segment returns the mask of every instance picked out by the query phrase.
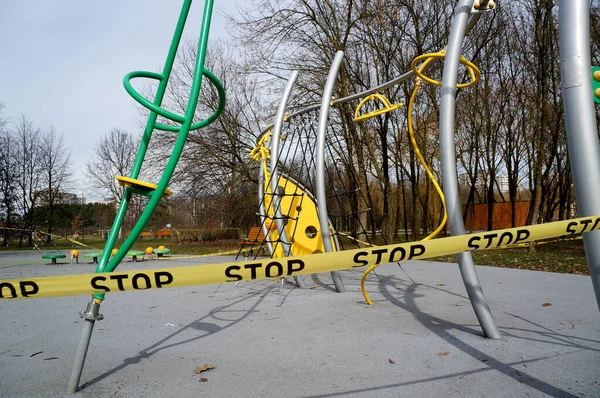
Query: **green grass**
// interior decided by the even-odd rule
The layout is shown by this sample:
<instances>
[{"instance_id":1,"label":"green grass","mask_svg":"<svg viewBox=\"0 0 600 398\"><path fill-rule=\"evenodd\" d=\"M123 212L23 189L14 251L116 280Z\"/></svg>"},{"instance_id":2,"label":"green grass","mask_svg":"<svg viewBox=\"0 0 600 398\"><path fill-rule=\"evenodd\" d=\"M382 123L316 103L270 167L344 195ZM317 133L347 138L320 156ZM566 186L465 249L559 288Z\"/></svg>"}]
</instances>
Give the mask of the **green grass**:
<instances>
[{"instance_id":1,"label":"green grass","mask_svg":"<svg viewBox=\"0 0 600 398\"><path fill-rule=\"evenodd\" d=\"M148 247L156 248L162 245L172 250L172 254L178 254L201 255L235 250L239 248L237 244L238 240L222 240L203 242L186 243L184 242L176 242L169 238L159 239L142 238L137 240L134 244L131 250L143 250ZM104 247L106 240L86 236L85 240L77 240L86 246L77 245L63 238L57 238L49 245L45 243L38 244L41 251L66 250L78 249L81 250L96 250L101 251ZM18 246L18 241L10 241L8 247L0 247L0 251L33 250L33 247L26 244L26 241L20 249ZM117 241L115 245L117 248L121 246L121 242Z\"/></svg>"}]
</instances>

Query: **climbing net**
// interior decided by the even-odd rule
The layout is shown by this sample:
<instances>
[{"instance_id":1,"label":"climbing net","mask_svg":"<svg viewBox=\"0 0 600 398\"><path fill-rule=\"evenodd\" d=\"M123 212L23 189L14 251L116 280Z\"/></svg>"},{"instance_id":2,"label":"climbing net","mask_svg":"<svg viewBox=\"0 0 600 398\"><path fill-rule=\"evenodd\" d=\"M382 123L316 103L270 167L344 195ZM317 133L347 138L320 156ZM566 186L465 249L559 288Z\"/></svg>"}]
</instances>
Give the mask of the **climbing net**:
<instances>
[{"instance_id":1,"label":"climbing net","mask_svg":"<svg viewBox=\"0 0 600 398\"><path fill-rule=\"evenodd\" d=\"M254 258L266 250L273 257L319 253L324 251L319 239L319 227L314 194L316 190L316 155L317 128L319 120L319 109L314 109L287 119L283 126L277 153L277 171L273 172L272 160L276 157L269 151L273 146L272 131L267 131L259 140L257 146L251 153L251 157L260 163L261 171L259 178L259 213L261 234L249 234L244 246L240 250L238 257L245 251ZM329 115L325 141L325 187L331 239L335 250L344 250L386 243L381 231L377 229L367 196L367 185L366 176L360 177L355 157L359 148L350 147L345 137L348 130L338 109L332 108ZM285 227L285 234L276 232L278 224ZM315 240L314 244L305 243L311 239Z\"/></svg>"},{"instance_id":2,"label":"climbing net","mask_svg":"<svg viewBox=\"0 0 600 398\"><path fill-rule=\"evenodd\" d=\"M329 109L325 134L324 181L329 234L320 234L317 225L323 226L319 219L313 194L317 188L317 149L319 114L316 107L312 107L285 119L285 123L280 136L274 137L271 130L264 132L250 156L260 163L259 188L259 199L260 233L249 236L248 240L240 250L238 258L246 244L250 246L249 254L256 257L266 246L273 257L295 256L325 252L323 239L330 235L333 251L344 250L350 246L361 247L387 243L384 235L377 227L367 198L369 191L367 174L358 161L361 149L347 135L352 129L347 128L348 122L336 107ZM433 239L443 228L447 219L443 192L417 146L412 125L412 109L422 81L437 85L442 83L428 77L424 72L431 62L444 57L445 51L416 57L411 66L412 71L399 78L393 84L399 83L412 75L416 77L413 91L408 104L408 131L413 149L438 193L444 209L443 220L435 230L423 240ZM365 120L397 109L404 104L392 104L377 91L392 85L386 85L370 92L348 97L344 101L363 97L355 112L354 121ZM467 67L471 81L457 85L457 87L470 87L479 80L480 74L476 66L462 57L459 62ZM361 108L371 101L379 101L384 106L367 113L360 114ZM371 303L364 286L365 278L377 265L367 268L361 280L361 288L367 302ZM314 239L313 244L304 245L307 239ZM273 157L270 148L277 152Z\"/></svg>"}]
</instances>

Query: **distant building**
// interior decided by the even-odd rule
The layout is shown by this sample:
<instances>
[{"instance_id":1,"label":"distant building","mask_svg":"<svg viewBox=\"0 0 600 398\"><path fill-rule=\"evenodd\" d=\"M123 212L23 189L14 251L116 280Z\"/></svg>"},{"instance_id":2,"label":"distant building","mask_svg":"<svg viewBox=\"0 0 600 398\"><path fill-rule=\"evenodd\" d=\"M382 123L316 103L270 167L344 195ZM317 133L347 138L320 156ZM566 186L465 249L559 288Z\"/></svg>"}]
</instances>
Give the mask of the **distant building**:
<instances>
[{"instance_id":1,"label":"distant building","mask_svg":"<svg viewBox=\"0 0 600 398\"><path fill-rule=\"evenodd\" d=\"M486 189L489 184L489 176L483 173L478 173L477 177L475 180L475 188L478 190L482 190ZM499 188L500 192L505 193L509 191L509 179L507 175L497 175L496 177L497 187L494 188ZM471 179L467 173L463 173L458 176L459 185L471 186Z\"/></svg>"},{"instance_id":2,"label":"distant building","mask_svg":"<svg viewBox=\"0 0 600 398\"><path fill-rule=\"evenodd\" d=\"M55 204L59 204L78 205L86 204L86 200L85 197L79 197L74 193L63 192L59 192L56 197ZM38 192L39 202L39 206L45 206L49 205L45 191Z\"/></svg>"},{"instance_id":3,"label":"distant building","mask_svg":"<svg viewBox=\"0 0 600 398\"><path fill-rule=\"evenodd\" d=\"M509 191L509 179L507 175L500 175L496 177L496 180L498 184L499 188L502 193L505 193Z\"/></svg>"},{"instance_id":4,"label":"distant building","mask_svg":"<svg viewBox=\"0 0 600 398\"><path fill-rule=\"evenodd\" d=\"M58 203L63 204L70 204L81 205L86 203L86 201L85 197L78 197L77 194L71 193L64 193L60 192L58 198Z\"/></svg>"}]
</instances>

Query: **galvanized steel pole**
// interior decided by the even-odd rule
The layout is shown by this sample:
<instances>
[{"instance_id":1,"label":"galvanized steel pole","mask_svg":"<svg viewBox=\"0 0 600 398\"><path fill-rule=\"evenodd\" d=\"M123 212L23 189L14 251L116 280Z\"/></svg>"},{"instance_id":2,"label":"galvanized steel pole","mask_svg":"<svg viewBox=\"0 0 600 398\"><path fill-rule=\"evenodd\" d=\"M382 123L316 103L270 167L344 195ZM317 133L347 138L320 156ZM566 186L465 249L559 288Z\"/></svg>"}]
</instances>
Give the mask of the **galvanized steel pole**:
<instances>
[{"instance_id":1,"label":"galvanized steel pole","mask_svg":"<svg viewBox=\"0 0 600 398\"><path fill-rule=\"evenodd\" d=\"M466 28L471 12L474 0L459 0L452 22L450 34L444 62L441 94L439 128L440 132L440 151L443 188L451 233L453 235L465 235L465 230L462 215L458 186L455 139L454 134L455 109L459 59ZM460 271L471 303L485 335L491 338L501 338L500 333L496 325L486 300L469 251L457 255Z\"/></svg>"},{"instance_id":2,"label":"galvanized steel pole","mask_svg":"<svg viewBox=\"0 0 600 398\"><path fill-rule=\"evenodd\" d=\"M276 225L281 245L285 256L291 256L291 243L288 238L285 229L285 224L281 210L279 186L278 164L279 162L279 144L281 132L285 117L285 112L290 95L298 76L298 71L293 71L289 78L276 114L270 148L271 157L270 162L272 203ZM298 287L302 288L306 287L302 276L293 276Z\"/></svg>"},{"instance_id":3,"label":"galvanized steel pole","mask_svg":"<svg viewBox=\"0 0 600 398\"><path fill-rule=\"evenodd\" d=\"M322 238L325 252L334 252L329 227L329 216L326 202L325 181L325 138L327 131L327 127L330 104L332 100L333 89L339 68L342 62L344 53L342 51L338 51L335 56L327 78L323 94L320 110L317 137L316 172L316 190L318 214ZM332 271L331 275L337 292L344 292L345 290L342 279L338 271Z\"/></svg>"},{"instance_id":4,"label":"galvanized steel pole","mask_svg":"<svg viewBox=\"0 0 600 398\"><path fill-rule=\"evenodd\" d=\"M568 149L579 217L596 215L600 214L600 149L598 139L598 131L595 116L591 77L589 22L590 0L561 0L559 8L559 27L561 79ZM600 307L600 231L583 233L585 251L598 306Z\"/></svg>"}]
</instances>

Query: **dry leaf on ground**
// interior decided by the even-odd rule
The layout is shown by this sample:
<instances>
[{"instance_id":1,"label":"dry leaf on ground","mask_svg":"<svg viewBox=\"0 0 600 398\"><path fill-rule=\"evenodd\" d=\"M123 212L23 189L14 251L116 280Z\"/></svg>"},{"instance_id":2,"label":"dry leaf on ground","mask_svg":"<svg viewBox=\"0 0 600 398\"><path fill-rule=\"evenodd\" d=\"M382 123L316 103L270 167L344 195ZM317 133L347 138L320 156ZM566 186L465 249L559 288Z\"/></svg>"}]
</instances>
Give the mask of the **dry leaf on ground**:
<instances>
[{"instance_id":1,"label":"dry leaf on ground","mask_svg":"<svg viewBox=\"0 0 600 398\"><path fill-rule=\"evenodd\" d=\"M552 306L552 303L546 302L547 303L543 303L542 306L545 307Z\"/></svg>"},{"instance_id":2,"label":"dry leaf on ground","mask_svg":"<svg viewBox=\"0 0 600 398\"><path fill-rule=\"evenodd\" d=\"M388 359L389 363L391 364L395 364L395 363L392 359Z\"/></svg>"},{"instance_id":3,"label":"dry leaf on ground","mask_svg":"<svg viewBox=\"0 0 600 398\"><path fill-rule=\"evenodd\" d=\"M447 351L443 351L439 353L439 356L445 356L449 354L449 352Z\"/></svg>"},{"instance_id":4,"label":"dry leaf on ground","mask_svg":"<svg viewBox=\"0 0 600 398\"><path fill-rule=\"evenodd\" d=\"M212 365L205 364L204 366L197 366L194 371L194 375L199 374L201 373L215 368L214 365L210 364Z\"/></svg>"},{"instance_id":5,"label":"dry leaf on ground","mask_svg":"<svg viewBox=\"0 0 600 398\"><path fill-rule=\"evenodd\" d=\"M202 382L206 382L209 380L206 378L200 378L200 380L198 381Z\"/></svg>"}]
</instances>

